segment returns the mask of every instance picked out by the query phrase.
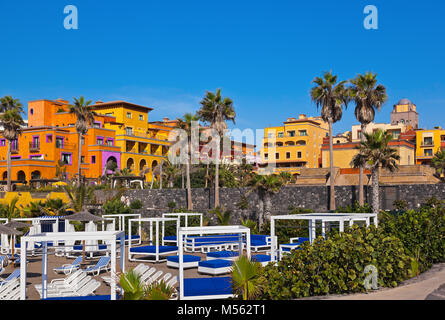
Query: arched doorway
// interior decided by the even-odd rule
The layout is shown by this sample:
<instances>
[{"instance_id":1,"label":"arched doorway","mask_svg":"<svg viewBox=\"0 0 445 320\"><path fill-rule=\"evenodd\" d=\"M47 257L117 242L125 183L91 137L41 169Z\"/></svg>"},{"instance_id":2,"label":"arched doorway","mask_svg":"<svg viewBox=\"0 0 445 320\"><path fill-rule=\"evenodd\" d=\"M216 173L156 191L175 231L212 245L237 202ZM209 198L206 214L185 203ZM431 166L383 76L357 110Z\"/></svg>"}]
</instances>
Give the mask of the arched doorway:
<instances>
[{"instance_id":1,"label":"arched doorway","mask_svg":"<svg viewBox=\"0 0 445 320\"><path fill-rule=\"evenodd\" d=\"M134 160L131 158L130 157L127 161L127 169L132 170L134 169Z\"/></svg>"},{"instance_id":2,"label":"arched doorway","mask_svg":"<svg viewBox=\"0 0 445 320\"><path fill-rule=\"evenodd\" d=\"M140 171L144 170L147 164L145 159L142 159L140 162L139 169Z\"/></svg>"},{"instance_id":3,"label":"arched doorway","mask_svg":"<svg viewBox=\"0 0 445 320\"><path fill-rule=\"evenodd\" d=\"M106 164L106 169L108 170L115 171L117 168L117 159L113 156L111 156L107 159Z\"/></svg>"},{"instance_id":4,"label":"arched doorway","mask_svg":"<svg viewBox=\"0 0 445 320\"><path fill-rule=\"evenodd\" d=\"M41 175L40 171L36 170L37 171L33 171L31 174L31 178L32 180L41 179Z\"/></svg>"},{"instance_id":5,"label":"arched doorway","mask_svg":"<svg viewBox=\"0 0 445 320\"><path fill-rule=\"evenodd\" d=\"M17 174L17 180L20 181L26 181L26 176L25 172L21 170L21 172L20 170Z\"/></svg>"},{"instance_id":6,"label":"arched doorway","mask_svg":"<svg viewBox=\"0 0 445 320\"><path fill-rule=\"evenodd\" d=\"M2 178L3 180L7 180L7 179L8 174L6 170L5 172L3 172Z\"/></svg>"}]
</instances>

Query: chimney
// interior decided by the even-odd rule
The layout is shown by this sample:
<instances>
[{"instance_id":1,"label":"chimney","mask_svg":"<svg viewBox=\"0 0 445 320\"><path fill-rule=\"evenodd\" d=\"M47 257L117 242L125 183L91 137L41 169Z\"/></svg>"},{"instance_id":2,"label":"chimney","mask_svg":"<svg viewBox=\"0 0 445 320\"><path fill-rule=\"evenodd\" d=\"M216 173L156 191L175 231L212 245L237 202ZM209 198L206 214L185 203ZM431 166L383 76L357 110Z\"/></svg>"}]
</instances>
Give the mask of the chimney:
<instances>
[{"instance_id":1,"label":"chimney","mask_svg":"<svg viewBox=\"0 0 445 320\"><path fill-rule=\"evenodd\" d=\"M164 117L163 120L163 122L168 122L169 120L169 118L168 117Z\"/></svg>"},{"instance_id":2,"label":"chimney","mask_svg":"<svg viewBox=\"0 0 445 320\"><path fill-rule=\"evenodd\" d=\"M307 118L306 114L299 114L299 119L303 119Z\"/></svg>"}]
</instances>

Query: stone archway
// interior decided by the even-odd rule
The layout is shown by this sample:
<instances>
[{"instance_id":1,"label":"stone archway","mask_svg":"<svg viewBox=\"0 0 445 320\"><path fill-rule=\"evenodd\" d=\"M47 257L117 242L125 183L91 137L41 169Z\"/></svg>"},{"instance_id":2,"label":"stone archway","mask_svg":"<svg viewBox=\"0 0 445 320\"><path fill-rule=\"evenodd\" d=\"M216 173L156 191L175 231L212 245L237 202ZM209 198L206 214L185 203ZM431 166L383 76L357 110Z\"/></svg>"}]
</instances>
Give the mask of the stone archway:
<instances>
[{"instance_id":1,"label":"stone archway","mask_svg":"<svg viewBox=\"0 0 445 320\"><path fill-rule=\"evenodd\" d=\"M31 179L35 180L37 179L41 179L41 175L40 171L36 170L32 172L31 175Z\"/></svg>"},{"instance_id":2,"label":"stone archway","mask_svg":"<svg viewBox=\"0 0 445 320\"><path fill-rule=\"evenodd\" d=\"M26 181L26 176L25 172L21 170L21 172L20 170L17 174L17 180L20 181Z\"/></svg>"}]
</instances>

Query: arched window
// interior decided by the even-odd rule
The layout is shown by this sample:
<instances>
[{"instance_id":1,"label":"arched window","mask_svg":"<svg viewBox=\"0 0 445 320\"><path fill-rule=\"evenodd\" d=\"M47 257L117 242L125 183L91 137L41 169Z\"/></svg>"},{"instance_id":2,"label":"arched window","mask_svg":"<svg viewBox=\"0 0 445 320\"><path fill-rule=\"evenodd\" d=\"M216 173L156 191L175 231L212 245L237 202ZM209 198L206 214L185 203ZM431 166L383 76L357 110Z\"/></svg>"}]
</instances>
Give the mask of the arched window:
<instances>
[{"instance_id":1,"label":"arched window","mask_svg":"<svg viewBox=\"0 0 445 320\"><path fill-rule=\"evenodd\" d=\"M134 160L131 158L130 157L127 161L127 169L132 170L134 169Z\"/></svg>"}]
</instances>

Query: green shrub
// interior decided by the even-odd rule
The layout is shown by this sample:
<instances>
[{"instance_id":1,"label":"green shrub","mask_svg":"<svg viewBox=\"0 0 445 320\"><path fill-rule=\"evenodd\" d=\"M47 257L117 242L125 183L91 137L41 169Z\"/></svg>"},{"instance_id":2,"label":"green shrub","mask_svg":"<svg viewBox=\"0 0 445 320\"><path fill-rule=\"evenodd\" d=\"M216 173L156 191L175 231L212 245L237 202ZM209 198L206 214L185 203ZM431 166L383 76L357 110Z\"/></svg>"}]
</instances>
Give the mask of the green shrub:
<instances>
[{"instance_id":1,"label":"green shrub","mask_svg":"<svg viewBox=\"0 0 445 320\"><path fill-rule=\"evenodd\" d=\"M172 201L168 202L168 207L171 211L172 210L176 207L176 203L175 201Z\"/></svg>"},{"instance_id":2,"label":"green shrub","mask_svg":"<svg viewBox=\"0 0 445 320\"><path fill-rule=\"evenodd\" d=\"M142 209L143 205L142 206L142 201L138 199L136 199L130 202L130 208L133 209Z\"/></svg>"},{"instance_id":3,"label":"green shrub","mask_svg":"<svg viewBox=\"0 0 445 320\"><path fill-rule=\"evenodd\" d=\"M127 214L132 212L131 208L124 205L120 200L121 199L111 199L113 200L109 200L104 203L103 208L104 214Z\"/></svg>"},{"instance_id":4,"label":"green shrub","mask_svg":"<svg viewBox=\"0 0 445 320\"><path fill-rule=\"evenodd\" d=\"M364 279L369 275L364 273L365 266L374 265L378 271L378 286L393 287L409 277L411 269L412 258L405 254L401 241L393 236L389 236L381 229L377 229L373 226L365 229L354 226L339 234L331 234L326 241L320 237L316 239L312 245L305 243L301 246L302 250L296 250L282 258L277 267L270 264L264 270L263 276L264 285L261 299L292 299L320 295L365 292Z\"/></svg>"},{"instance_id":5,"label":"green shrub","mask_svg":"<svg viewBox=\"0 0 445 320\"><path fill-rule=\"evenodd\" d=\"M372 207L368 204L366 203L362 206L360 206L358 201L354 201L356 202L352 205L347 205L349 206L343 207L339 206L335 211L337 213L371 213L373 212Z\"/></svg>"}]
</instances>

